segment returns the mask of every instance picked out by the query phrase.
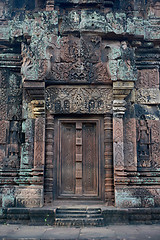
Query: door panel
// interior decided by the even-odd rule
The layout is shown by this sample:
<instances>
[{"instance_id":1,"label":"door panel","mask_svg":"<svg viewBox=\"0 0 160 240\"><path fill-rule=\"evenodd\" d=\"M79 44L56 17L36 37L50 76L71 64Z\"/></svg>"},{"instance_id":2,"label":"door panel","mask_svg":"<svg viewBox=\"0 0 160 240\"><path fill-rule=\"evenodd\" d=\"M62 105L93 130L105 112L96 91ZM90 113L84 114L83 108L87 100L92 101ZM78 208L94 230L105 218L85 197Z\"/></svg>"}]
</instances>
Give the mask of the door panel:
<instances>
[{"instance_id":1,"label":"door panel","mask_svg":"<svg viewBox=\"0 0 160 240\"><path fill-rule=\"evenodd\" d=\"M102 193L101 188L102 179L101 165L103 156L102 151L102 146L100 141L101 131L101 122L98 118L94 119L89 118L79 119L75 118L71 119L58 118L57 121L57 129L55 139L59 141L55 144L57 153L57 163L58 169L57 178L57 198L91 199L100 198Z\"/></svg>"},{"instance_id":2,"label":"door panel","mask_svg":"<svg viewBox=\"0 0 160 240\"><path fill-rule=\"evenodd\" d=\"M76 191L74 190L75 188L75 135L76 131L75 124L69 123L65 123L61 124L61 146L60 153L61 169L60 173L61 177L61 187L60 192L63 194L72 194Z\"/></svg>"},{"instance_id":3,"label":"door panel","mask_svg":"<svg viewBox=\"0 0 160 240\"><path fill-rule=\"evenodd\" d=\"M84 123L83 125L83 129L82 133L83 137L83 193L86 194L96 194L98 189L97 188L97 183L98 177L97 179L98 171L98 152L96 134L96 123Z\"/></svg>"}]
</instances>

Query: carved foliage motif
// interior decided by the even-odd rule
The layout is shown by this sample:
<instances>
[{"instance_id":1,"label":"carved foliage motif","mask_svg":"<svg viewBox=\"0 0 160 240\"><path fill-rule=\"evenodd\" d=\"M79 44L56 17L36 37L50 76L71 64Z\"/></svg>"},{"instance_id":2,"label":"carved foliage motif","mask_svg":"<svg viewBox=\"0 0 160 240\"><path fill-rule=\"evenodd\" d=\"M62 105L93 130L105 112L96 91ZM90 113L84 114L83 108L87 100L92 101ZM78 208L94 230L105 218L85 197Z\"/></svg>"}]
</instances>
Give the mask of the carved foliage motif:
<instances>
[{"instance_id":1,"label":"carved foliage motif","mask_svg":"<svg viewBox=\"0 0 160 240\"><path fill-rule=\"evenodd\" d=\"M155 168L160 166L160 147L159 143L160 137L160 125L159 121L153 120L147 120L143 119L141 120L137 120L137 148L138 162L138 166L142 168L148 167Z\"/></svg>"},{"instance_id":2,"label":"carved foliage motif","mask_svg":"<svg viewBox=\"0 0 160 240\"><path fill-rule=\"evenodd\" d=\"M117 169L122 170L124 167L124 161L123 144L123 120L120 118L114 118L113 123L113 143L114 160L115 169Z\"/></svg>"},{"instance_id":3,"label":"carved foliage motif","mask_svg":"<svg viewBox=\"0 0 160 240\"><path fill-rule=\"evenodd\" d=\"M114 155L114 159L115 169L119 169L121 170L124 166L124 160L123 147L123 143L114 143L113 145Z\"/></svg>"},{"instance_id":4,"label":"carved foliage motif","mask_svg":"<svg viewBox=\"0 0 160 240\"><path fill-rule=\"evenodd\" d=\"M122 120L120 118L116 118L115 122L116 120L116 123L114 125L114 142L122 142L123 140L123 133Z\"/></svg>"},{"instance_id":5,"label":"carved foliage motif","mask_svg":"<svg viewBox=\"0 0 160 240\"><path fill-rule=\"evenodd\" d=\"M79 87L75 86L69 87L65 87L59 86L61 87L54 86L56 87L50 87L46 89L46 105L47 109L54 113L58 114L59 113L93 113L97 114L109 112L111 110L112 104L112 91L110 88L104 87Z\"/></svg>"},{"instance_id":6,"label":"carved foliage motif","mask_svg":"<svg viewBox=\"0 0 160 240\"><path fill-rule=\"evenodd\" d=\"M35 120L35 132L34 153L34 164L37 168L37 166L42 166L42 165L44 162L44 134L45 122L44 118L40 117Z\"/></svg>"},{"instance_id":7,"label":"carved foliage motif","mask_svg":"<svg viewBox=\"0 0 160 240\"><path fill-rule=\"evenodd\" d=\"M136 161L135 163L136 153L136 120L134 119L130 119L126 118L124 122L124 158L126 167L132 168L130 167L136 167Z\"/></svg>"},{"instance_id":8,"label":"carved foliage motif","mask_svg":"<svg viewBox=\"0 0 160 240\"><path fill-rule=\"evenodd\" d=\"M144 70L139 70L138 75L138 80L136 84L136 87L141 88L159 88L159 70L157 69L142 69Z\"/></svg>"}]
</instances>

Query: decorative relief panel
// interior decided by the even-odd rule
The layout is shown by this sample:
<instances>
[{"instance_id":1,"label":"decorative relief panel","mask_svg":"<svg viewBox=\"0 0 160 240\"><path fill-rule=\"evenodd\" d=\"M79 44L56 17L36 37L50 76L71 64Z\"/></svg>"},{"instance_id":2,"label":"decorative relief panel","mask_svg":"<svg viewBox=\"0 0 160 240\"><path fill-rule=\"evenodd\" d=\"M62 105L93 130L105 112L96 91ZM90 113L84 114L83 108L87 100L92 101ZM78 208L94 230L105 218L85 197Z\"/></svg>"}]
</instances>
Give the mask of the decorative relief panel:
<instances>
[{"instance_id":1,"label":"decorative relief panel","mask_svg":"<svg viewBox=\"0 0 160 240\"><path fill-rule=\"evenodd\" d=\"M114 164L115 170L123 170L124 168L124 155L123 148L124 150L123 137L123 122L122 118L114 118L113 121L113 146L114 160Z\"/></svg>"},{"instance_id":2,"label":"decorative relief panel","mask_svg":"<svg viewBox=\"0 0 160 240\"><path fill-rule=\"evenodd\" d=\"M137 143L138 167L141 168L155 168L160 167L160 146L159 142L160 138L160 125L159 121L153 120L146 120L145 117L141 116L143 117L139 120L137 120Z\"/></svg>"},{"instance_id":3,"label":"decorative relief panel","mask_svg":"<svg viewBox=\"0 0 160 240\"><path fill-rule=\"evenodd\" d=\"M139 70L138 75L138 81L136 83L136 87L141 88L159 88L159 69L157 68L155 69L147 69Z\"/></svg>"},{"instance_id":4,"label":"decorative relief panel","mask_svg":"<svg viewBox=\"0 0 160 240\"><path fill-rule=\"evenodd\" d=\"M79 38L71 35L63 37L60 40L56 39L52 39L48 44L46 51L48 66L46 77L47 80L54 82L66 83L69 82L74 84L75 82L82 83L111 83L111 78L109 69L108 58L108 52L103 48L102 44L101 37L92 35L84 35ZM59 44L56 43L59 42Z\"/></svg>"},{"instance_id":5,"label":"decorative relief panel","mask_svg":"<svg viewBox=\"0 0 160 240\"><path fill-rule=\"evenodd\" d=\"M96 86L92 87L84 86L80 87L76 86L51 86L53 87L48 87L46 90L46 108L54 114L65 113L84 113L99 114L103 114L107 112L111 112L112 106L112 90L110 87Z\"/></svg>"}]
</instances>

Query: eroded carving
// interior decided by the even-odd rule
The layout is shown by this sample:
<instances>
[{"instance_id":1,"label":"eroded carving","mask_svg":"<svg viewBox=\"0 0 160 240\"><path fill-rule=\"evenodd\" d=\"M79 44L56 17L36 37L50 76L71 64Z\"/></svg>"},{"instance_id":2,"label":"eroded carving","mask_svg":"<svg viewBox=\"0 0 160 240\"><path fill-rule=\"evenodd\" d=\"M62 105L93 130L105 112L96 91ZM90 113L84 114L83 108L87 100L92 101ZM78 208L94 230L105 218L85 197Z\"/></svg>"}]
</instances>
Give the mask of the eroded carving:
<instances>
[{"instance_id":1,"label":"eroded carving","mask_svg":"<svg viewBox=\"0 0 160 240\"><path fill-rule=\"evenodd\" d=\"M159 89L138 89L136 93L136 97L137 103L146 104L158 104L160 100L159 93Z\"/></svg>"}]
</instances>

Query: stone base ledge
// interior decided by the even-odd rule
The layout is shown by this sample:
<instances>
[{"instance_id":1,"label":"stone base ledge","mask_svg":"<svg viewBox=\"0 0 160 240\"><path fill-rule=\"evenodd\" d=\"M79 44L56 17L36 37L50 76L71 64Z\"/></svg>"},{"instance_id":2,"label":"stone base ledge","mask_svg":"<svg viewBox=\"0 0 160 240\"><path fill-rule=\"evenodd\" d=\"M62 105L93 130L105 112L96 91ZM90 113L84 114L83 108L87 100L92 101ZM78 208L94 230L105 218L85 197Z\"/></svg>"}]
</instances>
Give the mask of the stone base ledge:
<instances>
[{"instance_id":1,"label":"stone base ledge","mask_svg":"<svg viewBox=\"0 0 160 240\"><path fill-rule=\"evenodd\" d=\"M112 225L117 224L121 225L126 224L155 224L160 223L160 208L130 208L126 209L122 208L108 207L102 206L101 208L103 217L104 219L104 224L107 225ZM56 208L49 208L45 207L47 208L0 208L0 224L17 224L38 225L52 225L52 227L55 223L55 216Z\"/></svg>"}]
</instances>

